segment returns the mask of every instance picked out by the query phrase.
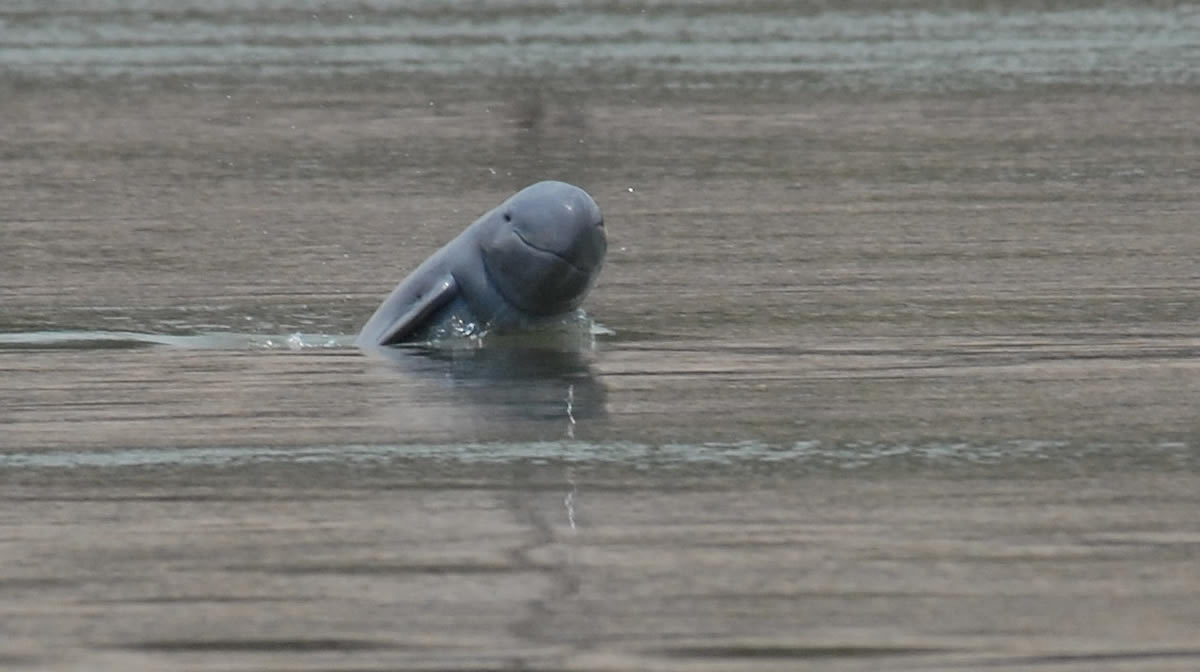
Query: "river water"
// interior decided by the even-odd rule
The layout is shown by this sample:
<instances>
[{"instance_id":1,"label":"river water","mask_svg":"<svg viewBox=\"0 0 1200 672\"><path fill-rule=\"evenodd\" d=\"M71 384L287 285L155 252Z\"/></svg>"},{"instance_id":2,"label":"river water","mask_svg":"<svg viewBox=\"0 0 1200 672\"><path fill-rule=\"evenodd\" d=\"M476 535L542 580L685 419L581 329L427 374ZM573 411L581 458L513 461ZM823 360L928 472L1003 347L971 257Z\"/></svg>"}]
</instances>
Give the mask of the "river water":
<instances>
[{"instance_id":1,"label":"river water","mask_svg":"<svg viewBox=\"0 0 1200 672\"><path fill-rule=\"evenodd\" d=\"M795 3L279 2L273 0L68 3L15 0L0 11L0 666L13 670L395 670L1196 669L1200 658L1200 189L1200 10L1188 3L903 2ZM586 308L592 324L567 342L520 338L371 358L351 345L356 330L407 270L519 187L549 177L583 185L605 210L610 256Z\"/></svg>"}]
</instances>

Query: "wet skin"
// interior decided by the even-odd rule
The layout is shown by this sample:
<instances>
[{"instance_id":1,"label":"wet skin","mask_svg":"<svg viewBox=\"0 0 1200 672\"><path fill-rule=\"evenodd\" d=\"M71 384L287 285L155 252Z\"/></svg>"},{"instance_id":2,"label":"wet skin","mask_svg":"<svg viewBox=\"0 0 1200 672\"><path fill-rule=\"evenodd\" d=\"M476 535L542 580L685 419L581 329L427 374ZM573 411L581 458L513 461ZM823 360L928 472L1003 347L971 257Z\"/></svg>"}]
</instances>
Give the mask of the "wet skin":
<instances>
[{"instance_id":1,"label":"wet skin","mask_svg":"<svg viewBox=\"0 0 1200 672\"><path fill-rule=\"evenodd\" d=\"M366 349L427 340L448 330L473 333L487 329L514 328L563 315L578 308L596 281L607 247L602 213L592 198L582 189L563 182L545 181L526 187L467 227L463 232L432 255L397 286L362 328L355 343Z\"/></svg>"}]
</instances>

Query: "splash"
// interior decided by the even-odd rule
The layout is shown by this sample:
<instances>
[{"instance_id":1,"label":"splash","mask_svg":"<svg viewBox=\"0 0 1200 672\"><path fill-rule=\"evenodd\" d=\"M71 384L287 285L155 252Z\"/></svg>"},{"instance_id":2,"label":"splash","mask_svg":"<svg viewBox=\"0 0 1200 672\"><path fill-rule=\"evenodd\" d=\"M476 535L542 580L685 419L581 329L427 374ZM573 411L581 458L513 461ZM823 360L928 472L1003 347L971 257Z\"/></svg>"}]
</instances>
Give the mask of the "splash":
<instances>
[{"instance_id":1,"label":"splash","mask_svg":"<svg viewBox=\"0 0 1200 672\"><path fill-rule=\"evenodd\" d=\"M489 347L516 347L560 351L589 352L595 349L598 336L613 336L616 332L596 322L581 308L567 315L546 320L533 321L510 329L496 330L472 321L467 321L455 316L432 332L427 340L413 345L443 350L474 350Z\"/></svg>"}]
</instances>

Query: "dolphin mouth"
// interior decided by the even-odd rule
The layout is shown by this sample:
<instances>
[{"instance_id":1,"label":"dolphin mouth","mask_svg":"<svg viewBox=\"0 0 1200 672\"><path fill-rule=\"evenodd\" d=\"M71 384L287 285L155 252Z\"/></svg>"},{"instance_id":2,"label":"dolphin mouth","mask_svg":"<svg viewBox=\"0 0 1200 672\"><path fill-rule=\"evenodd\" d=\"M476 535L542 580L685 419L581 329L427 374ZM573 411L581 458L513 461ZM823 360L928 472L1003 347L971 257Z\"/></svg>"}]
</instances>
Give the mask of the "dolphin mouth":
<instances>
[{"instance_id":1,"label":"dolphin mouth","mask_svg":"<svg viewBox=\"0 0 1200 672\"><path fill-rule=\"evenodd\" d=\"M555 257L569 266L578 273L585 275L589 275L590 271L585 270L581 268L574 262L568 259L561 254L553 250L547 249L534 244L527 239L521 232L514 227L511 232L526 245L535 250Z\"/></svg>"}]
</instances>

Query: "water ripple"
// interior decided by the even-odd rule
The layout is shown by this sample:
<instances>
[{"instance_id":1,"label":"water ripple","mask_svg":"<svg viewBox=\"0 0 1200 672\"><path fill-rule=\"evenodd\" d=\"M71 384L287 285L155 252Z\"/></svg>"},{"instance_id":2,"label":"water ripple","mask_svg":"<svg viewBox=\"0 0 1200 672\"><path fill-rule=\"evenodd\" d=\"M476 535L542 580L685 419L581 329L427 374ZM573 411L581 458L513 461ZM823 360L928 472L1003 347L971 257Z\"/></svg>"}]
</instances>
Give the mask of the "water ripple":
<instances>
[{"instance_id":1,"label":"water ripple","mask_svg":"<svg viewBox=\"0 0 1200 672\"><path fill-rule=\"evenodd\" d=\"M41 331L0 333L0 349L117 349L153 346L165 346L192 349L277 349L298 350L312 348L344 348L353 346L354 335L305 334L298 332L281 335L250 334L227 332L212 332L186 335L157 334L123 331L81 330L77 331Z\"/></svg>"},{"instance_id":2,"label":"water ripple","mask_svg":"<svg viewBox=\"0 0 1200 672\"><path fill-rule=\"evenodd\" d=\"M821 471L849 471L899 467L922 468L1039 464L1059 467L1073 463L1083 464L1127 450L1125 446L1040 440L1016 440L993 443L952 442L904 443L882 443L799 441L786 445L759 442L651 444L616 441L598 443L568 440L558 441L375 445L339 445L304 447L224 446L181 448L170 447L108 450L51 451L0 453L0 469L41 468L55 469L172 466L232 466L272 463L368 465L410 460L474 464L537 463L651 465L656 467L723 466L775 464ZM1182 468L1197 466L1198 457L1191 445L1181 442L1162 442L1146 447L1140 459L1147 462L1169 461Z\"/></svg>"}]
</instances>

